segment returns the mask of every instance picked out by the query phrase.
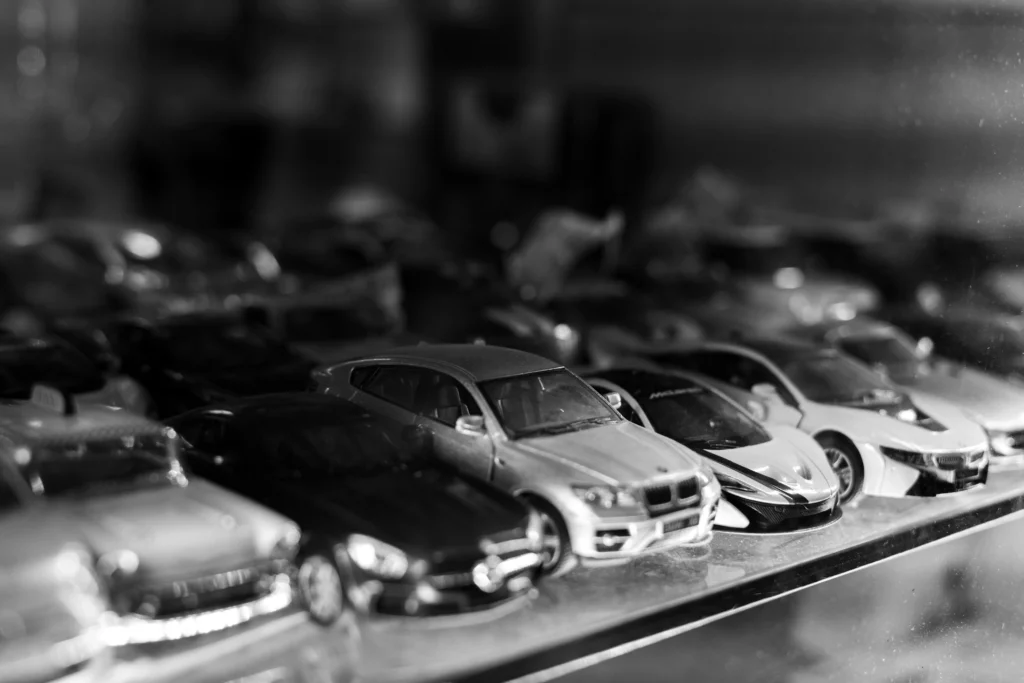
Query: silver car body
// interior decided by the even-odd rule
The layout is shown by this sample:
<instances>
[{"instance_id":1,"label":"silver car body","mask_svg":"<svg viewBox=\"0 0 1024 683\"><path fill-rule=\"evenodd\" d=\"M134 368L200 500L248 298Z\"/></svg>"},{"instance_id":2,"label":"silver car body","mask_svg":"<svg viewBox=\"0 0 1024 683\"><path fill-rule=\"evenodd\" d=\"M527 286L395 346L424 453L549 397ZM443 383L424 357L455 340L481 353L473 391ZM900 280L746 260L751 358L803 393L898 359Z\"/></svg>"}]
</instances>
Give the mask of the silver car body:
<instances>
[{"instance_id":1,"label":"silver car body","mask_svg":"<svg viewBox=\"0 0 1024 683\"><path fill-rule=\"evenodd\" d=\"M540 498L553 506L565 520L573 551L585 564L624 560L646 551L687 544L704 544L710 540L721 487L696 454L675 442L618 417L614 422L559 435L512 439L477 383L484 381L551 371L566 371L561 365L528 353L498 347L477 345L425 345L400 349L337 365L313 373L320 391L345 398L407 426L429 432L439 454L466 473L514 494ZM351 384L352 371L373 366L421 367L455 379L477 403L484 419L486 435L469 435L432 418L382 399ZM589 505L574 493L573 486L618 486L633 492L641 504L632 507L603 509ZM695 486L700 493L684 501L672 493L672 504L662 506L650 504L651 490L682 490L682 486ZM601 542L610 533L626 540L610 549ZM576 378L587 392L594 390Z\"/></svg>"}]
</instances>

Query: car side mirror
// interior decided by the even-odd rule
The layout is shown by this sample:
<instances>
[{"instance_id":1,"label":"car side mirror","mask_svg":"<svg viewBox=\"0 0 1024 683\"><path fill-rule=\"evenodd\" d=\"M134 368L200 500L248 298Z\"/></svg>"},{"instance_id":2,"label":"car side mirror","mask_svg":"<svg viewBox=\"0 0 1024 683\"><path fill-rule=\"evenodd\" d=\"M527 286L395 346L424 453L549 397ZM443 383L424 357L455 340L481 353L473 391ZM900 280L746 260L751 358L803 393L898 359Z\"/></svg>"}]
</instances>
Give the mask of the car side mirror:
<instances>
[{"instance_id":1,"label":"car side mirror","mask_svg":"<svg viewBox=\"0 0 1024 683\"><path fill-rule=\"evenodd\" d=\"M783 402L775 386L769 383L757 383L751 388L751 392L757 397L771 404L779 404Z\"/></svg>"},{"instance_id":2,"label":"car side mirror","mask_svg":"<svg viewBox=\"0 0 1024 683\"><path fill-rule=\"evenodd\" d=\"M612 392L604 394L605 399L611 407L617 410L621 408L622 404L622 400L621 395L617 392Z\"/></svg>"},{"instance_id":3,"label":"car side mirror","mask_svg":"<svg viewBox=\"0 0 1024 683\"><path fill-rule=\"evenodd\" d=\"M487 434L484 417L477 415L471 415L467 416L460 416L456 421L455 428L458 433L471 436L484 436Z\"/></svg>"}]
</instances>

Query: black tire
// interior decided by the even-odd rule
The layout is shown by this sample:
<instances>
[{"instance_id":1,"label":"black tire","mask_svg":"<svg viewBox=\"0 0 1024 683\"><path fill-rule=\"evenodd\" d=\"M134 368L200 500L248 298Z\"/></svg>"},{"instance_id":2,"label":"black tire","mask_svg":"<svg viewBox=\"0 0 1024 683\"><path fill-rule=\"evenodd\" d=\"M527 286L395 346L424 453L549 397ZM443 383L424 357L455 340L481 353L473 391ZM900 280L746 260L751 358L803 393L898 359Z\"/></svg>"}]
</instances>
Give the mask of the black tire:
<instances>
[{"instance_id":1,"label":"black tire","mask_svg":"<svg viewBox=\"0 0 1024 683\"><path fill-rule=\"evenodd\" d=\"M297 573L297 585L301 601L312 619L321 625L328 626L336 622L345 611L345 595L343 579L333 561L324 555L313 553L302 558Z\"/></svg>"},{"instance_id":2,"label":"black tire","mask_svg":"<svg viewBox=\"0 0 1024 683\"><path fill-rule=\"evenodd\" d=\"M861 494L864 480L864 467L859 453L846 441L833 435L826 434L815 438L824 450L830 465L840 480L840 504L846 504L853 501Z\"/></svg>"},{"instance_id":3,"label":"black tire","mask_svg":"<svg viewBox=\"0 0 1024 683\"><path fill-rule=\"evenodd\" d=\"M554 506L545 500L539 498L529 497L525 501L534 508L541 517L543 522L544 548L543 553L545 557L540 569L540 576L556 577L565 575L577 565L577 557L572 553L571 542L567 527L562 516Z\"/></svg>"}]
</instances>

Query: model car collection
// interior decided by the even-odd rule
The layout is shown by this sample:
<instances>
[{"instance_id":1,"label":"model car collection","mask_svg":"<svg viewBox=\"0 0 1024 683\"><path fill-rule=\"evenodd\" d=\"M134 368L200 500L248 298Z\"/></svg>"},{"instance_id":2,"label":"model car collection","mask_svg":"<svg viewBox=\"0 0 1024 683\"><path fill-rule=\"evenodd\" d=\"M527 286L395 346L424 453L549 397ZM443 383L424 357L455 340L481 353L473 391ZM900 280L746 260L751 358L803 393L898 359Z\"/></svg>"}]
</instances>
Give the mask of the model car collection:
<instances>
[{"instance_id":1,"label":"model car collection","mask_svg":"<svg viewBox=\"0 0 1024 683\"><path fill-rule=\"evenodd\" d=\"M0 273L17 280L0 335L0 570L11 579L0 586L0 615L25 622L15 639L0 633L0 679L45 681L73 673L97 681L125 649L198 639L243 630L248 623L295 613L325 633L343 621L477 619L518 609L559 581L586 581L589 573L667 550L682 563L714 550L718 534L813 534L842 525L867 496L961 496L1024 461L1024 323L1002 309L951 305L942 310L881 303L873 284L828 272L789 247L787 231L753 229L706 244L703 266L668 280L624 271L565 273L536 291L504 278L500 268L428 254L375 234L376 222L325 218L331 249L274 241L227 249L150 225L38 224L0 233Z\"/></svg>"}]
</instances>

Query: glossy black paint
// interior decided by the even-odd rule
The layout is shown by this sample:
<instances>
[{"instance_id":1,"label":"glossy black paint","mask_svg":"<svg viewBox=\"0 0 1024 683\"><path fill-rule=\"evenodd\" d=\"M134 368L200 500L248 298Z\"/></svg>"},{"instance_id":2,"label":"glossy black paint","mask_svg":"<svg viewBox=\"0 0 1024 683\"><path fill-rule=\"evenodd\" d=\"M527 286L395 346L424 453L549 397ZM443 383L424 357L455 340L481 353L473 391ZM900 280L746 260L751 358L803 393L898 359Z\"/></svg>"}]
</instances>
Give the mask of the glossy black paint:
<instances>
[{"instance_id":1,"label":"glossy black paint","mask_svg":"<svg viewBox=\"0 0 1024 683\"><path fill-rule=\"evenodd\" d=\"M308 388L315 362L296 352L261 326L248 324L232 313L218 314L196 314L175 317L153 323L131 319L119 320L108 325L105 330L114 350L121 359L123 372L137 380L153 396L159 417L172 416L203 405L236 397L283 391L300 391ZM227 337L236 332L265 347L244 359Z\"/></svg>"},{"instance_id":2,"label":"glossy black paint","mask_svg":"<svg viewBox=\"0 0 1024 683\"><path fill-rule=\"evenodd\" d=\"M465 478L432 457L427 443L350 403L329 396L310 394L275 394L241 399L187 413L169 421L185 438L184 460L193 472L262 503L299 523L304 533L304 553L319 552L335 560L351 594L359 585L376 579L354 566L339 549L352 533L370 536L405 551L411 560L425 562L424 574L383 583L376 605L379 611L415 614L448 613L486 607L517 597L523 591L511 592L506 587L486 594L471 584L452 589L441 604L408 609L405 603L420 584L436 575L471 572L475 564L488 556L481 547L482 538L498 542L525 539L530 511L513 497ZM327 457L341 463L336 471L280 467L284 449L302 446L305 428L340 427L363 449L358 467L346 462L347 452L331 452ZM264 445L277 439L279 452Z\"/></svg>"}]
</instances>

